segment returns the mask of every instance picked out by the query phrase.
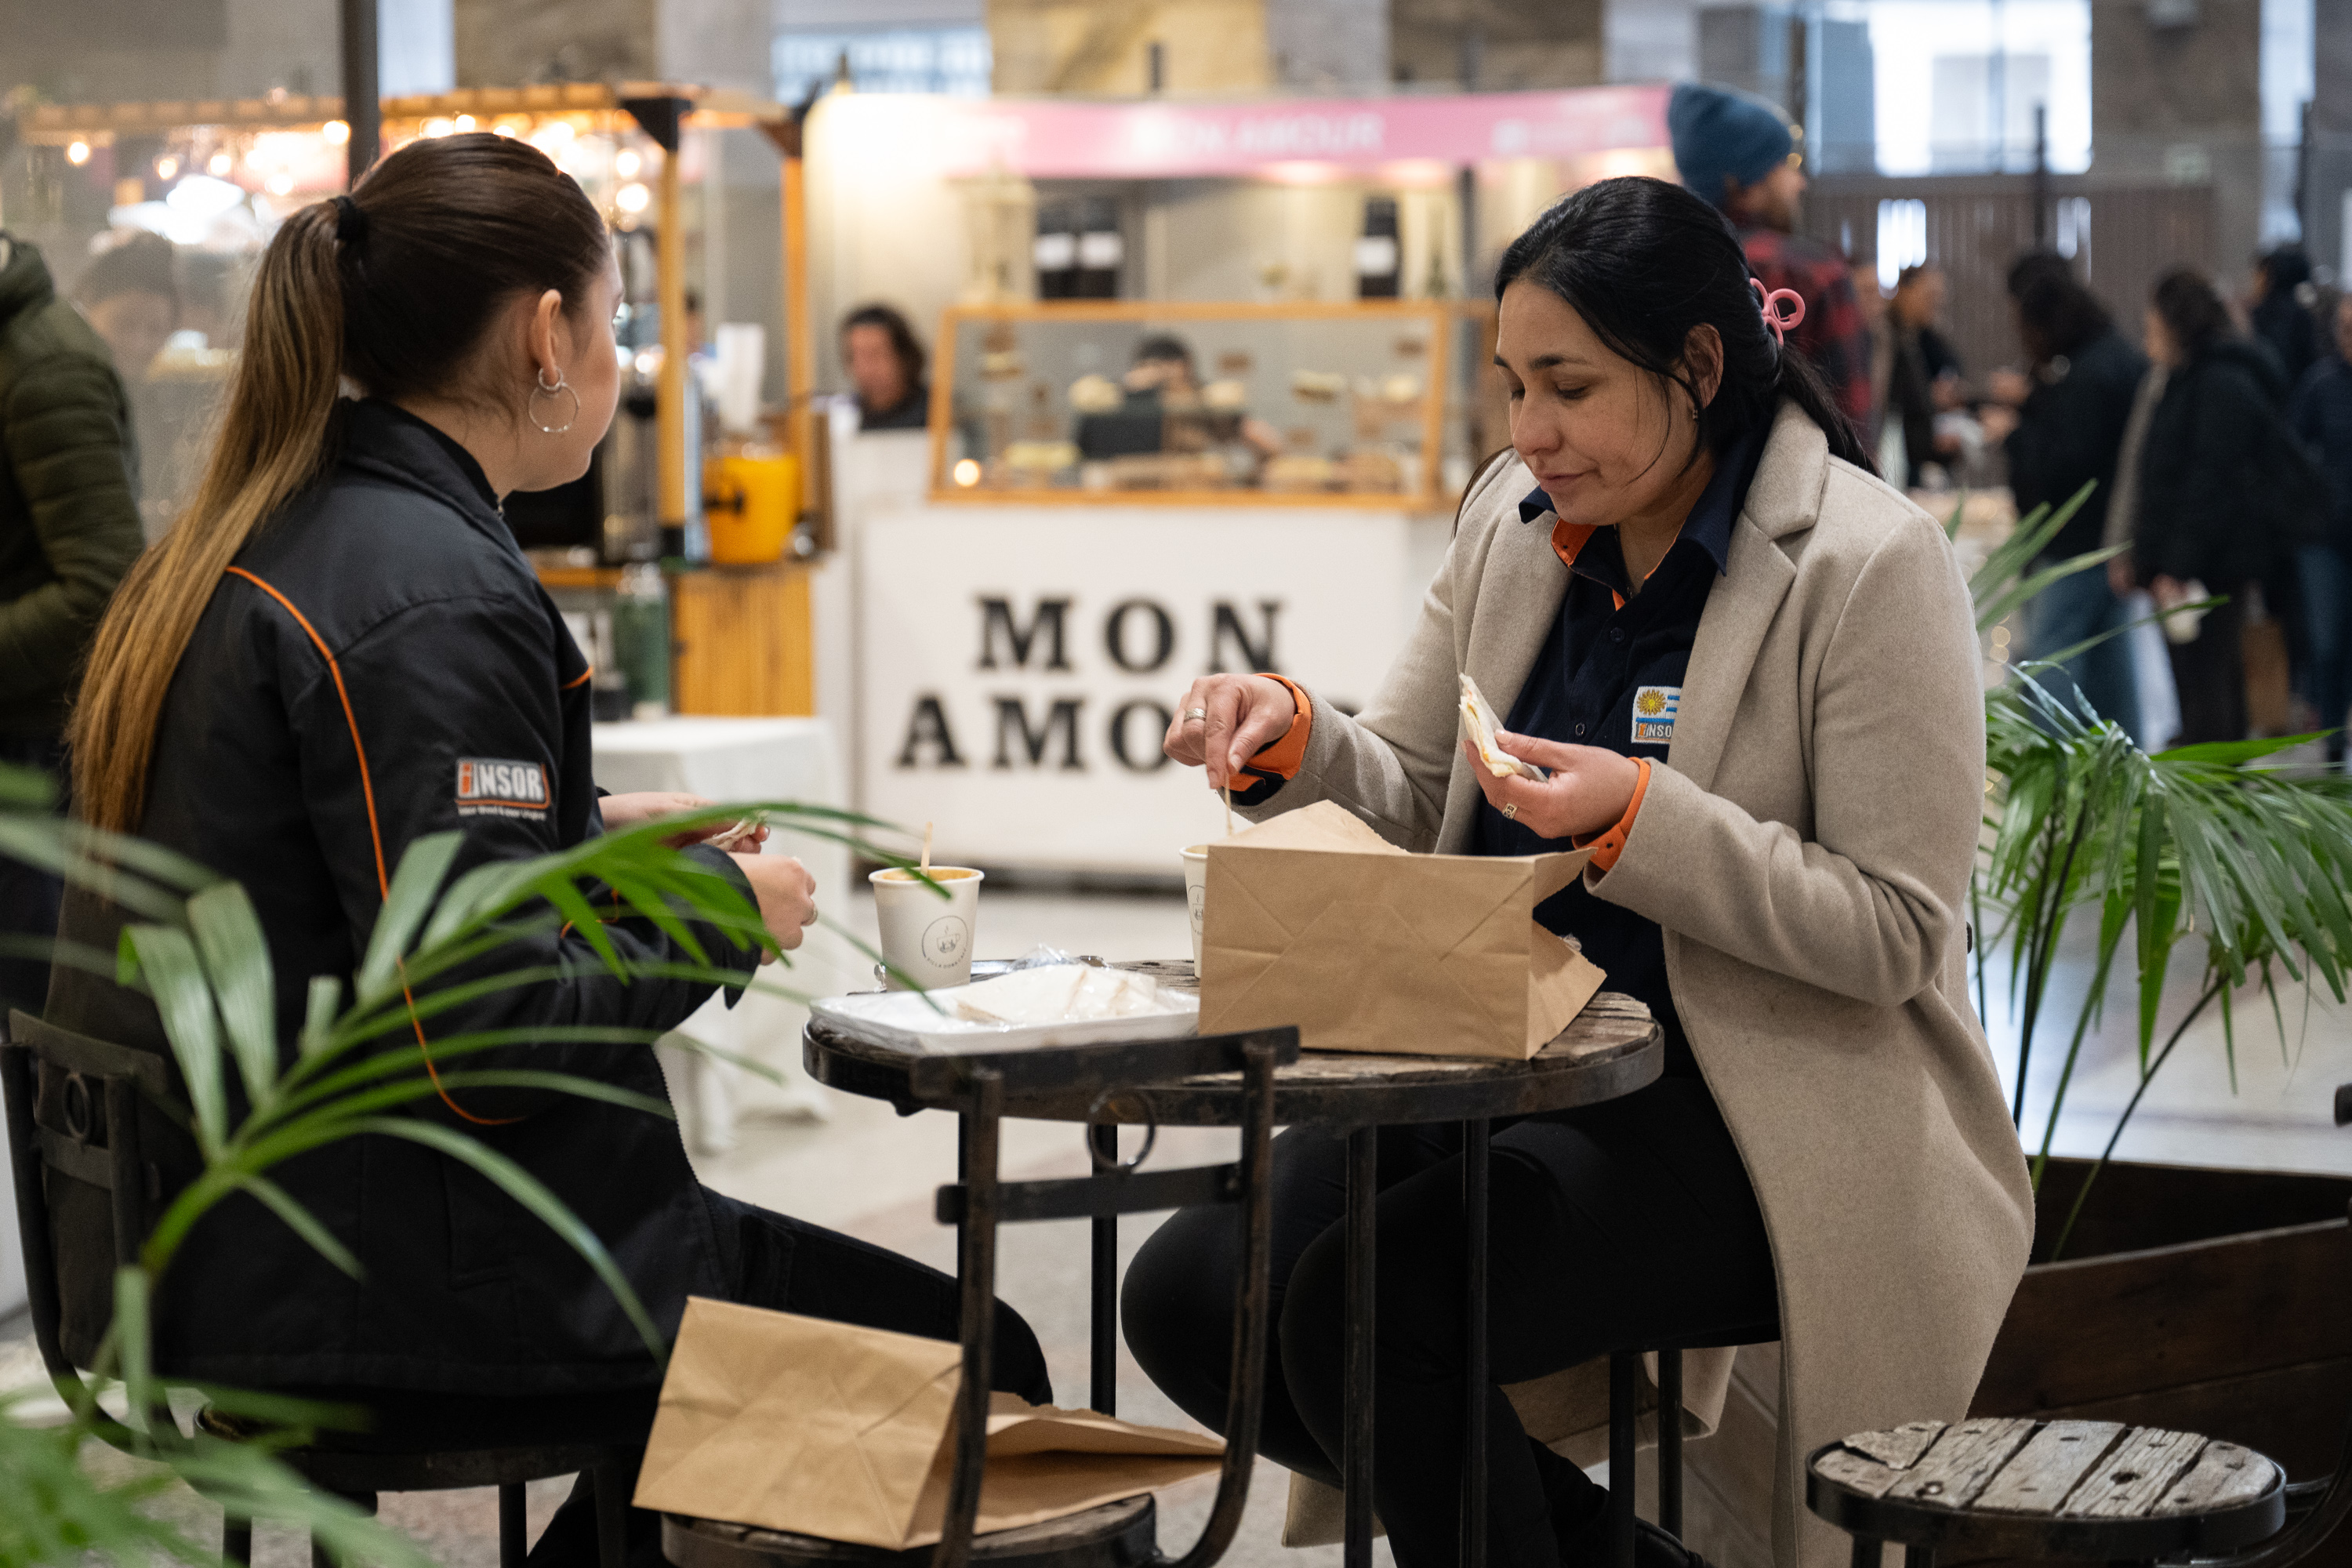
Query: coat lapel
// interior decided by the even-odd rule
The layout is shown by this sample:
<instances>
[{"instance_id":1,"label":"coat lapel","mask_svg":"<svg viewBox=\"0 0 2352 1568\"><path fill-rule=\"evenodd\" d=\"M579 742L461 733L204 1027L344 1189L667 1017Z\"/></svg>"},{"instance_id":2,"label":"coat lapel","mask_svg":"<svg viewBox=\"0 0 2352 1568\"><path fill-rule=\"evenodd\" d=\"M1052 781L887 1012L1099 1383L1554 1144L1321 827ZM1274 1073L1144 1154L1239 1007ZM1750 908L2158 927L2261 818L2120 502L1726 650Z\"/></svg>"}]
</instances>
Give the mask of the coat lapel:
<instances>
[{"instance_id":1,"label":"coat lapel","mask_svg":"<svg viewBox=\"0 0 2352 1568\"><path fill-rule=\"evenodd\" d=\"M1570 574L1551 546L1549 516L1521 522L1515 512L1497 527L1482 569L1460 664L1506 721L1541 652L1567 590ZM1438 847L1443 853L1466 853L1475 810L1484 797L1466 761L1456 751Z\"/></svg>"},{"instance_id":2,"label":"coat lapel","mask_svg":"<svg viewBox=\"0 0 2352 1568\"><path fill-rule=\"evenodd\" d=\"M1795 579L1795 569L1780 550L1743 513L1734 523L1727 574L1708 596L1693 646L1666 763L1703 789L1712 789L1733 717L1765 636Z\"/></svg>"},{"instance_id":3,"label":"coat lapel","mask_svg":"<svg viewBox=\"0 0 2352 1568\"><path fill-rule=\"evenodd\" d=\"M1568 588L1570 574L1551 546L1549 513L1531 522L1506 521L1492 542L1481 578L1463 665L1501 717L1507 718L1543 647Z\"/></svg>"},{"instance_id":4,"label":"coat lapel","mask_svg":"<svg viewBox=\"0 0 2352 1568\"><path fill-rule=\"evenodd\" d=\"M1705 790L1713 788L1736 711L1764 638L1796 578L1795 567L1776 541L1814 524L1829 462L1826 439L1810 419L1791 405L1782 406L1740 514L1734 523L1725 578L1716 584L1703 611L1685 681L1667 764Z\"/></svg>"}]
</instances>

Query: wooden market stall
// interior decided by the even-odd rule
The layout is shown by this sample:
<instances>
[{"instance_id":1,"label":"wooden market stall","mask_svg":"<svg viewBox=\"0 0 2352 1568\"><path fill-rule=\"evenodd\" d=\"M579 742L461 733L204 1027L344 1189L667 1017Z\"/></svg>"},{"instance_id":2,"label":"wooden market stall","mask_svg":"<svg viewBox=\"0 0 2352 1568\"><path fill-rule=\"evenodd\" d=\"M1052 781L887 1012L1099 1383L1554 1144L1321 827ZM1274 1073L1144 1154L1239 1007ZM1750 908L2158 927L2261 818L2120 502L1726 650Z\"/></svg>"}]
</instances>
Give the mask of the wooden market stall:
<instances>
[{"instance_id":1,"label":"wooden market stall","mask_svg":"<svg viewBox=\"0 0 2352 1568\"><path fill-rule=\"evenodd\" d=\"M799 124L786 107L684 83L624 82L480 89L382 100L382 141L387 153L416 139L481 131L529 140L580 181L625 244L645 237L649 289L632 288L623 331L631 394L587 480L542 496L513 498L509 519L590 642L614 664L613 608L630 564L661 560L678 630L656 676L636 668L603 706L614 716L667 703L686 713L793 714L812 711L807 565L795 537L823 541L824 456L807 416L813 367L807 338ZM775 146L782 162L785 408L764 434L791 477L781 527L762 526L772 545L689 552L684 544L707 500L698 390L691 385L687 239L681 145L688 130L757 129ZM190 247L241 248L247 266L277 222L299 206L345 188L343 100L278 92L264 98L34 106L19 119L21 135L64 167L113 177L112 223L153 228ZM145 445L159 477L148 498L154 527L174 516L195 476L192 458L234 355L222 343L167 350L154 371L170 419ZM244 224L223 226L233 205Z\"/></svg>"}]
</instances>

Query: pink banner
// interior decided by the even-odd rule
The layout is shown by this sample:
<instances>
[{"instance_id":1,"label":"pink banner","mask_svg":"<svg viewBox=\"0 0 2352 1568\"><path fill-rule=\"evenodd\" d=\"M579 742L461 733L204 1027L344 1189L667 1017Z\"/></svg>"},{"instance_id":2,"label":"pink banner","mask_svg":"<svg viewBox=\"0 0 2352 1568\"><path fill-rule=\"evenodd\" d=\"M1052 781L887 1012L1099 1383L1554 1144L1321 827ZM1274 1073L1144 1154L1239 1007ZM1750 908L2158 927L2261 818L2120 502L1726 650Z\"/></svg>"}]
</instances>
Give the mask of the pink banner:
<instances>
[{"instance_id":1,"label":"pink banner","mask_svg":"<svg viewBox=\"0 0 2352 1568\"><path fill-rule=\"evenodd\" d=\"M1549 91L1348 100L1277 100L1239 103L1102 102L1004 100L954 100L934 150L949 174L976 174L999 166L1026 176L1048 178L1154 178L1247 174L1290 163L1360 167L1420 160L1454 165L1518 157L1560 158L1666 144L1664 86L1640 86Z\"/></svg>"}]
</instances>

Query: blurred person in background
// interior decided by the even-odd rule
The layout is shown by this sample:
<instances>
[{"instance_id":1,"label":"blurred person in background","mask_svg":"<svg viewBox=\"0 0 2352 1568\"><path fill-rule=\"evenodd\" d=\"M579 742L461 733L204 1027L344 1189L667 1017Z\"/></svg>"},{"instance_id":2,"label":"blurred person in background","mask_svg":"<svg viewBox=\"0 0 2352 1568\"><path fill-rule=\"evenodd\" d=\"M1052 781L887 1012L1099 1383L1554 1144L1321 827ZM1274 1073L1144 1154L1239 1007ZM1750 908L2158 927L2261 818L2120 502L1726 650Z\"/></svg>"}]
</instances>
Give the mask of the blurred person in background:
<instances>
[{"instance_id":1,"label":"blurred person in background","mask_svg":"<svg viewBox=\"0 0 2352 1568\"><path fill-rule=\"evenodd\" d=\"M2324 743L2329 765L2342 767L2347 755L2344 728L2352 700L2352 295L2337 300L2333 317L2335 353L2314 365L2298 388L2289 417L2296 434L2318 459L2330 482L2331 506L2326 537L2298 548L2296 563L2302 582L2310 658L2309 694L2321 726L2333 731Z\"/></svg>"},{"instance_id":2,"label":"blurred person in background","mask_svg":"<svg viewBox=\"0 0 2352 1568\"><path fill-rule=\"evenodd\" d=\"M2178 744L2242 740L2251 724L2243 644L2250 595L2287 559L2306 521L2301 513L2315 500L2303 481L2312 466L2284 422L2286 386L2276 356L2266 347L2237 334L2223 300L2202 274L2182 268L2160 279L2146 317L2149 355L2168 372L2142 452L2133 567L2163 612L2211 594L2228 600L2203 615L2187 641L2172 640L2189 627L2168 624L2168 647L2182 710Z\"/></svg>"},{"instance_id":3,"label":"blurred person in background","mask_svg":"<svg viewBox=\"0 0 2352 1568\"><path fill-rule=\"evenodd\" d=\"M2009 279L2014 321L2030 371L1999 373L1996 390L2014 423L2002 444L2016 508L2021 518L2040 506L2062 507L2087 482L2095 487L2031 569L2036 570L2100 549L2105 539L2125 435L2148 363L2121 335L2103 305L2058 257L2036 254L2012 266ZM2063 663L2064 680L2044 674L2042 684L2063 700L2068 680L2095 710L2139 739L2140 722L2125 599L2129 593L2095 567L2060 578L2029 604L2025 657L2043 659L2094 638L2105 639Z\"/></svg>"},{"instance_id":4,"label":"blurred person in background","mask_svg":"<svg viewBox=\"0 0 2352 1568\"><path fill-rule=\"evenodd\" d=\"M2289 387L2297 385L2321 356L2323 345L2318 322L2304 298L2313 272L2307 255L2300 246L2287 243L2256 257L2248 300L2251 334L2276 353Z\"/></svg>"},{"instance_id":5,"label":"blurred person in background","mask_svg":"<svg viewBox=\"0 0 2352 1568\"><path fill-rule=\"evenodd\" d=\"M1886 468L1881 450L1889 407L1895 349L1888 300L1878 284L1874 258L1852 260L1849 267L1849 279L1864 324L1870 416L1863 427L1865 446Z\"/></svg>"},{"instance_id":6,"label":"blurred person in background","mask_svg":"<svg viewBox=\"0 0 2352 1568\"><path fill-rule=\"evenodd\" d=\"M1958 354L1934 323L1942 310L1947 289L1942 270L1928 265L1903 268L1887 311L1892 351L1885 417L1899 424L1905 443L1906 489L1922 488L1924 468L1931 462L1948 467L1963 453L1963 442L1957 432L1938 429L1938 415L1957 408L1962 400L1962 367Z\"/></svg>"},{"instance_id":7,"label":"blurred person in background","mask_svg":"<svg viewBox=\"0 0 2352 1568\"><path fill-rule=\"evenodd\" d=\"M1716 207L1734 226L1752 274L1769 290L1791 289L1803 300L1803 317L1787 336L1822 376L1839 410L1861 431L1873 424L1870 337L1844 258L1817 241L1796 235L1807 183L1791 125L1779 109L1761 98L1734 90L1687 83L1675 87L1668 108L1668 128L1682 184Z\"/></svg>"},{"instance_id":8,"label":"blurred person in background","mask_svg":"<svg viewBox=\"0 0 2352 1568\"><path fill-rule=\"evenodd\" d=\"M62 781L65 772L63 729L83 660L109 597L142 547L129 403L108 346L73 307L59 298L37 248L0 232L0 763L39 769ZM24 950L54 935L63 890L58 879L0 855L0 1005L39 1013L47 994L48 962Z\"/></svg>"},{"instance_id":9,"label":"blurred person in background","mask_svg":"<svg viewBox=\"0 0 2352 1568\"><path fill-rule=\"evenodd\" d=\"M1075 427L1074 439L1087 460L1101 460L1129 454L1207 451L1214 447L1242 443L1262 458L1281 451L1281 434L1237 402L1221 402L1200 377L1194 351L1183 339L1165 333L1146 335L1133 349L1129 367L1118 384L1122 402L1115 412L1082 414ZM1226 383L1228 389L1239 393L1240 383Z\"/></svg>"},{"instance_id":10,"label":"blurred person in background","mask_svg":"<svg viewBox=\"0 0 2352 1568\"><path fill-rule=\"evenodd\" d=\"M142 230L98 256L83 270L73 290L73 302L110 350L116 369L125 383L134 386L144 381L153 362L179 324L182 307L173 246L163 237Z\"/></svg>"},{"instance_id":11,"label":"blurred person in background","mask_svg":"<svg viewBox=\"0 0 2352 1568\"><path fill-rule=\"evenodd\" d=\"M890 306L873 302L850 312L839 331L842 362L859 405L861 431L923 429L928 422L929 390L923 378L928 356L904 315Z\"/></svg>"}]
</instances>

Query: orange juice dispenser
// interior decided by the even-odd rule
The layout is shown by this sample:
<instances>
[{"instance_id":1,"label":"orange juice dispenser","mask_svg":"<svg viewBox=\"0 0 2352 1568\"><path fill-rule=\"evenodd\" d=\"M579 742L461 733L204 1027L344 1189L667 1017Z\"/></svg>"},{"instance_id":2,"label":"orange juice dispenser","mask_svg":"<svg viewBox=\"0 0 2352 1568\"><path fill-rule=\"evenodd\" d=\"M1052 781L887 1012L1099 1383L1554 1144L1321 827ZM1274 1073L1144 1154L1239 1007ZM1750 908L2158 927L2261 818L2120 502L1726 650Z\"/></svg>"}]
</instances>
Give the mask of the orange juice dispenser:
<instances>
[{"instance_id":1,"label":"orange juice dispenser","mask_svg":"<svg viewBox=\"0 0 2352 1568\"><path fill-rule=\"evenodd\" d=\"M783 556L801 511L802 470L798 458L772 447L746 444L711 458L705 466L704 505L712 563L719 564L745 565L771 563Z\"/></svg>"}]
</instances>

